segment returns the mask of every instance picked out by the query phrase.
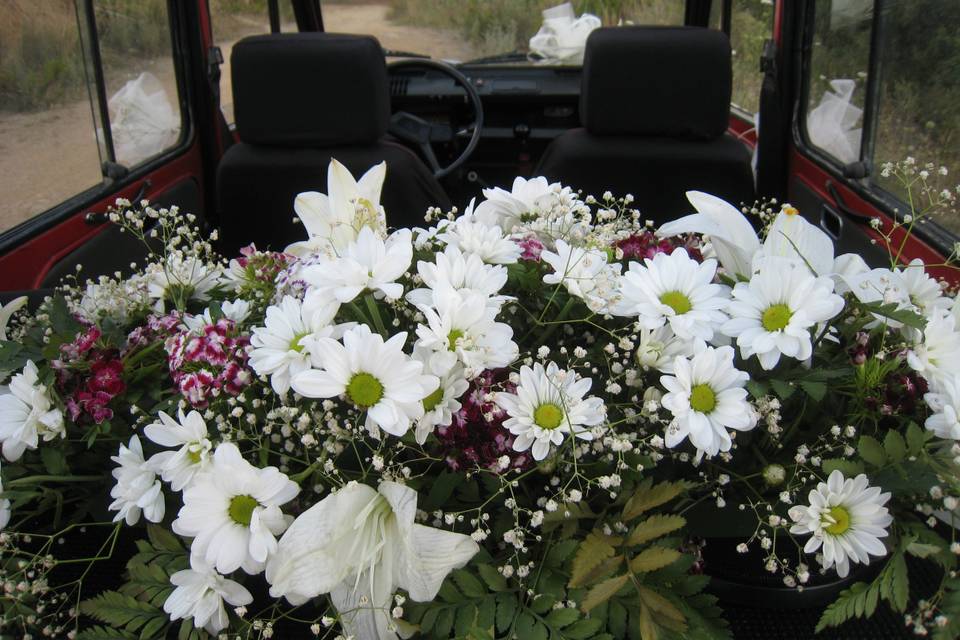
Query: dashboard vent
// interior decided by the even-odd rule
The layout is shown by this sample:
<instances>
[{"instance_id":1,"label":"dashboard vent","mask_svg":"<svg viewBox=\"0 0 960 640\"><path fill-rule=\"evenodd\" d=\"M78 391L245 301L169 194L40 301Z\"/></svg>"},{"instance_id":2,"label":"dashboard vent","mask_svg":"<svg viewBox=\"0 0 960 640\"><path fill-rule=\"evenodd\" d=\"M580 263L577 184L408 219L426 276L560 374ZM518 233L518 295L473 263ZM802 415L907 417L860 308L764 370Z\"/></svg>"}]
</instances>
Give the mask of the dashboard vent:
<instances>
[{"instance_id":1,"label":"dashboard vent","mask_svg":"<svg viewBox=\"0 0 960 640\"><path fill-rule=\"evenodd\" d=\"M402 76L395 76L390 78L390 92L391 96L405 96L407 93L409 82L409 78Z\"/></svg>"}]
</instances>

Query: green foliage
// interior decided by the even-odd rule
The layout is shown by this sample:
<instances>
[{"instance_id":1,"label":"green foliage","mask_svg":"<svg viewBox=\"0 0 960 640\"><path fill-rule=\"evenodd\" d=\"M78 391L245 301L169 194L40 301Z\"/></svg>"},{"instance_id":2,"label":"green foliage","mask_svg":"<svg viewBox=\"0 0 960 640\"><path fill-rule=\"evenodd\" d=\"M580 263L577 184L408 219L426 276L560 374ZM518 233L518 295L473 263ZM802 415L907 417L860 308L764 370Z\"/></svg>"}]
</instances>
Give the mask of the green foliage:
<instances>
[{"instance_id":1,"label":"green foliage","mask_svg":"<svg viewBox=\"0 0 960 640\"><path fill-rule=\"evenodd\" d=\"M161 607L174 588L169 579L172 574L189 566L188 552L174 535L161 527L152 524L147 527L149 541L137 540L138 553L131 557L126 566L126 582L116 591L106 591L79 604L81 613L109 626L113 636L97 635L106 633L106 627L95 627L88 632L95 635L81 636L93 639L105 637L149 639L166 637L171 621ZM191 628L185 629L181 624L180 637L192 640L198 640L206 636L205 632Z\"/></svg>"},{"instance_id":2,"label":"green foliage","mask_svg":"<svg viewBox=\"0 0 960 640\"><path fill-rule=\"evenodd\" d=\"M899 548L890 558L887 564L878 576L871 583L857 582L847 589L843 590L835 601L829 605L822 615L816 628L817 633L829 627L835 627L853 618L872 617L880 600L887 601L897 612L903 612L906 608L909 590L909 581L903 548Z\"/></svg>"}]
</instances>

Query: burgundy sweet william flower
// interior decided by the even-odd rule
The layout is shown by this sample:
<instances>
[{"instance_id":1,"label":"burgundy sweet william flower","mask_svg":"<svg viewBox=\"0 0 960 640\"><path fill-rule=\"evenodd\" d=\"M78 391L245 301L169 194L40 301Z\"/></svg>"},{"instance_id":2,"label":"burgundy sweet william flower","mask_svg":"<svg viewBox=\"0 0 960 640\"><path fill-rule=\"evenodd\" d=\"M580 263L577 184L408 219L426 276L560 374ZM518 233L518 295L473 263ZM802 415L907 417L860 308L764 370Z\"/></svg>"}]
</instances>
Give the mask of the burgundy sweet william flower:
<instances>
[{"instance_id":1,"label":"burgundy sweet william flower","mask_svg":"<svg viewBox=\"0 0 960 640\"><path fill-rule=\"evenodd\" d=\"M97 392L103 392L111 397L121 394L127 388L122 378L123 368L123 363L118 359L100 360L94 363L91 368L91 378L87 381L87 386L90 391Z\"/></svg>"},{"instance_id":2,"label":"burgundy sweet william flower","mask_svg":"<svg viewBox=\"0 0 960 640\"><path fill-rule=\"evenodd\" d=\"M522 252L519 258L521 260L527 261L540 262L541 258L541 254L544 249L544 245L534 236L532 235L515 242L521 247Z\"/></svg>"}]
</instances>

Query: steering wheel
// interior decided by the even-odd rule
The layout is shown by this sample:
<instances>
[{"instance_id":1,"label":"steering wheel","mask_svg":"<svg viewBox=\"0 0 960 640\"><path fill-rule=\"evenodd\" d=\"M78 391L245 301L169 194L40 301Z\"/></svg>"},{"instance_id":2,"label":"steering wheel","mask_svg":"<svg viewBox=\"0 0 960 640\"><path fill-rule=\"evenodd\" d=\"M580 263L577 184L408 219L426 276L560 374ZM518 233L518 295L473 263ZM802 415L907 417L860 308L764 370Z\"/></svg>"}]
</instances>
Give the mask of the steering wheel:
<instances>
[{"instance_id":1,"label":"steering wheel","mask_svg":"<svg viewBox=\"0 0 960 640\"><path fill-rule=\"evenodd\" d=\"M454 67L446 63L429 59L403 59L388 64L388 72L417 68L437 71L449 77L465 91L474 113L474 121L455 135L450 126L434 124L408 112L398 111L391 116L388 132L400 140L417 147L424 157L437 178L444 177L463 164L474 151L480 139L484 116L481 98L469 80ZM461 154L447 166L441 167L431 146L431 142L450 142L458 135L472 130L471 137Z\"/></svg>"}]
</instances>

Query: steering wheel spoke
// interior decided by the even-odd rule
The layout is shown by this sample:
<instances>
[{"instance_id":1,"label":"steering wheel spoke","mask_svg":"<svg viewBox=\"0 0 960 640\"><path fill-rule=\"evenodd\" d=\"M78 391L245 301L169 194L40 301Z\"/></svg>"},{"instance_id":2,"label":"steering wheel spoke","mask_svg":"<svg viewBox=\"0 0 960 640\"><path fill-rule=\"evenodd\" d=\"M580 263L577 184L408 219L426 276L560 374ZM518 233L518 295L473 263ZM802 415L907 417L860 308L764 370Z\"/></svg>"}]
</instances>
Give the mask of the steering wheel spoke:
<instances>
[{"instance_id":1,"label":"steering wheel spoke","mask_svg":"<svg viewBox=\"0 0 960 640\"><path fill-rule=\"evenodd\" d=\"M395 112L391 117L388 130L393 136L418 150L437 178L446 176L465 162L474 151L481 135L483 123L483 107L478 93L470 81L453 66L439 61L427 59L405 59L388 64L388 71L412 69L425 69L439 72L449 77L464 90L474 113L474 123L455 130L451 125L433 123L406 111ZM455 160L446 166L441 167L431 144L438 143L446 143L465 138L469 138L465 148Z\"/></svg>"}]
</instances>

